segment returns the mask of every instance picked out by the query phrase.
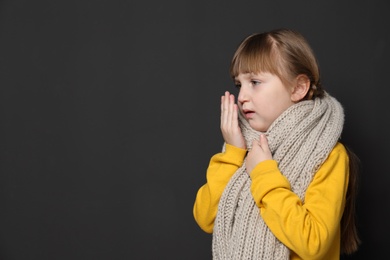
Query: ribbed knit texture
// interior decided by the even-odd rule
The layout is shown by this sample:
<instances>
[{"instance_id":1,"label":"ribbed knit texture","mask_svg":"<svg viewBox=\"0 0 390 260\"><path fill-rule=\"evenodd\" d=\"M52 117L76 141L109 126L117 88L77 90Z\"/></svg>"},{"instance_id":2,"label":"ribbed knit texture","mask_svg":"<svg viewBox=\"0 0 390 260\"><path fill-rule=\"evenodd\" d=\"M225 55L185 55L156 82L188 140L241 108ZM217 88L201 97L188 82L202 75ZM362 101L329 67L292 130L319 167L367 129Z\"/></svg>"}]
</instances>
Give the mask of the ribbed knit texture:
<instances>
[{"instance_id":1,"label":"ribbed knit texture","mask_svg":"<svg viewBox=\"0 0 390 260\"><path fill-rule=\"evenodd\" d=\"M277 161L280 171L289 181L293 192L297 194L304 203L305 193L315 173L326 159L340 138L344 122L344 110L338 101L326 93L325 97L306 101L302 101L290 107L277 118L266 133L270 149L273 155L273 159ZM213 253L213 259L230 260L246 259L250 260L261 259L289 259L289 251L272 233L264 221L250 191L251 179L245 168L245 160L243 166L238 169L229 182L224 191L219 202L217 216L214 224L212 249ZM249 150L254 139L258 139L260 133L252 129L240 113L239 122ZM226 150L224 145L222 151Z\"/></svg>"}]
</instances>

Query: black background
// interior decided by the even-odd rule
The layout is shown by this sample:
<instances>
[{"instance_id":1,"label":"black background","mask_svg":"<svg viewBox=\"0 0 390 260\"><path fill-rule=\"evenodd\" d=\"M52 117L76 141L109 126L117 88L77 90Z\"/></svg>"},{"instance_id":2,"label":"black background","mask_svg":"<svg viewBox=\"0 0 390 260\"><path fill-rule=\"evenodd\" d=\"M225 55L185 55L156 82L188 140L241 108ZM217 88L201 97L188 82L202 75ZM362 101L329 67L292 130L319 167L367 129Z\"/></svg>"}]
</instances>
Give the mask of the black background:
<instances>
[{"instance_id":1,"label":"black background","mask_svg":"<svg viewBox=\"0 0 390 260\"><path fill-rule=\"evenodd\" d=\"M358 211L359 231L363 242L358 252L347 259L379 259L388 253L389 214L389 141L387 124L389 117L389 17L387 1L190 1L70 0L66 1L46 0L0 0L0 260L49 259L63 260L74 259L211 259L211 236L200 230L192 217L192 207L197 189L205 182L205 173L210 157L221 149L222 141L219 128L219 100L224 91L234 89L228 73L230 60L239 42L249 34L281 27L296 29L304 34L318 56L324 87L344 105L346 120L342 138L359 156L362 162Z\"/></svg>"}]
</instances>

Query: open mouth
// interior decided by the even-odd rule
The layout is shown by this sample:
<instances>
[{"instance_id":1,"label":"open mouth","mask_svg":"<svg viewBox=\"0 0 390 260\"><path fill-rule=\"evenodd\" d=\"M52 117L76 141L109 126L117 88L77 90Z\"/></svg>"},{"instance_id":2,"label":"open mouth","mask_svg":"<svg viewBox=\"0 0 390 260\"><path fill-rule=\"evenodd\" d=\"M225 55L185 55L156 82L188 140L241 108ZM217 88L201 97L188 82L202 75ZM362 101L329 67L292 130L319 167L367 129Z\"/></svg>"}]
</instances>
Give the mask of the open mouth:
<instances>
[{"instance_id":1,"label":"open mouth","mask_svg":"<svg viewBox=\"0 0 390 260\"><path fill-rule=\"evenodd\" d=\"M247 119L249 119L253 117L255 113L254 111L250 110L243 110L243 113Z\"/></svg>"}]
</instances>

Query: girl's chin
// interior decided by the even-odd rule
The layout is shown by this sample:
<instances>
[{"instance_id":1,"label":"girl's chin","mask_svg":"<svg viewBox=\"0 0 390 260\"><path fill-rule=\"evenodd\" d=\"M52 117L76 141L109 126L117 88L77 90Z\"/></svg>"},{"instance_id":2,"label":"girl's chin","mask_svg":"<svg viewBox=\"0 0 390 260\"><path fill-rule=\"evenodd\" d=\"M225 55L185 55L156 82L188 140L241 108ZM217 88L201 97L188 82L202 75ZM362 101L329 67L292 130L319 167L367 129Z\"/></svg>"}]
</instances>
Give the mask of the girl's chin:
<instances>
[{"instance_id":1,"label":"girl's chin","mask_svg":"<svg viewBox=\"0 0 390 260\"><path fill-rule=\"evenodd\" d=\"M257 124L251 120L248 120L248 122L252 129L259 132L266 132L267 130L267 128L261 125Z\"/></svg>"}]
</instances>

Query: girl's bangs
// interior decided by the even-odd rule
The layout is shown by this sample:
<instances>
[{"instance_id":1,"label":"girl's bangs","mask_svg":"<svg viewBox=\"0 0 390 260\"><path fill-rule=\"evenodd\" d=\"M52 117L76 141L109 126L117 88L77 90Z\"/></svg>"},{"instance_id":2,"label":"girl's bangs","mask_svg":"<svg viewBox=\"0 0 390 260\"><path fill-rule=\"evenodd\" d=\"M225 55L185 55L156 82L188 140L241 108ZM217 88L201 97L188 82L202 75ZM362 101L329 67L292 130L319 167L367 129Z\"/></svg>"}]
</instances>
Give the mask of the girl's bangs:
<instances>
[{"instance_id":1,"label":"girl's bangs","mask_svg":"<svg viewBox=\"0 0 390 260\"><path fill-rule=\"evenodd\" d=\"M254 73L267 72L274 74L279 74L276 68L278 63L275 55L272 55L272 50L265 50L261 48L252 49L248 48L244 48L238 51L232 61L230 72L232 78L234 78L240 74L250 73Z\"/></svg>"}]
</instances>

